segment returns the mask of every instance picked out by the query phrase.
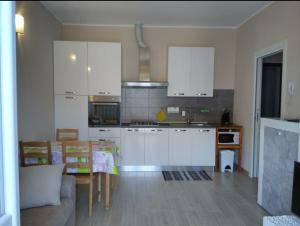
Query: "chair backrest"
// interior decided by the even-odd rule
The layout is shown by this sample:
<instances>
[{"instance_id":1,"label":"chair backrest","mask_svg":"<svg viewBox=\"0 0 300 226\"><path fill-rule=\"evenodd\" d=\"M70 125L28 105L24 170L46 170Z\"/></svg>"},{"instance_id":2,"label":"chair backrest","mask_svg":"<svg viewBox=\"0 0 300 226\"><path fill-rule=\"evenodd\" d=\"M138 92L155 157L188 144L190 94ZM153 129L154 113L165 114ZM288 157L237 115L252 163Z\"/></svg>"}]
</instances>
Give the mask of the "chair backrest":
<instances>
[{"instance_id":1,"label":"chair backrest","mask_svg":"<svg viewBox=\"0 0 300 226\"><path fill-rule=\"evenodd\" d=\"M66 174L68 169L71 169L71 171L81 169L76 173L88 173L92 174L93 173L92 146L92 142L88 141L63 141L62 144L63 157L63 161L65 164L65 172Z\"/></svg>"},{"instance_id":2,"label":"chair backrest","mask_svg":"<svg viewBox=\"0 0 300 226\"><path fill-rule=\"evenodd\" d=\"M56 141L78 141L79 137L79 130L77 129L59 129L59 127L56 131Z\"/></svg>"},{"instance_id":3,"label":"chair backrest","mask_svg":"<svg viewBox=\"0 0 300 226\"><path fill-rule=\"evenodd\" d=\"M42 165L52 164L51 149L51 143L48 141L29 141L23 142L25 141L20 141L19 143L21 158L21 166Z\"/></svg>"}]
</instances>

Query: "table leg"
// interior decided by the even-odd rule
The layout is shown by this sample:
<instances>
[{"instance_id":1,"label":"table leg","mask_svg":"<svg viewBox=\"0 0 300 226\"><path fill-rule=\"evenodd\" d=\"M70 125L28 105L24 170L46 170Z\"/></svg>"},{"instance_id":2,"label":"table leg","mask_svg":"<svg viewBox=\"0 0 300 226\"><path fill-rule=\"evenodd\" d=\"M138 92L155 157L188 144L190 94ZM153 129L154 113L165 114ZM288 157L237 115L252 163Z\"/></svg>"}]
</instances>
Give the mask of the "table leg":
<instances>
[{"instance_id":1,"label":"table leg","mask_svg":"<svg viewBox=\"0 0 300 226\"><path fill-rule=\"evenodd\" d=\"M101 202L101 192L102 188L101 183L101 173L98 173L98 202Z\"/></svg>"},{"instance_id":2,"label":"table leg","mask_svg":"<svg viewBox=\"0 0 300 226\"><path fill-rule=\"evenodd\" d=\"M242 170L241 165L242 157L242 153L241 149L238 149L238 171L241 171Z\"/></svg>"},{"instance_id":3,"label":"table leg","mask_svg":"<svg viewBox=\"0 0 300 226\"><path fill-rule=\"evenodd\" d=\"M216 148L216 160L215 165L216 163L215 170L216 171L218 172L220 167L219 164L219 150L220 149Z\"/></svg>"},{"instance_id":4,"label":"table leg","mask_svg":"<svg viewBox=\"0 0 300 226\"><path fill-rule=\"evenodd\" d=\"M110 207L110 175L109 173L105 173L105 208L108 210Z\"/></svg>"}]
</instances>

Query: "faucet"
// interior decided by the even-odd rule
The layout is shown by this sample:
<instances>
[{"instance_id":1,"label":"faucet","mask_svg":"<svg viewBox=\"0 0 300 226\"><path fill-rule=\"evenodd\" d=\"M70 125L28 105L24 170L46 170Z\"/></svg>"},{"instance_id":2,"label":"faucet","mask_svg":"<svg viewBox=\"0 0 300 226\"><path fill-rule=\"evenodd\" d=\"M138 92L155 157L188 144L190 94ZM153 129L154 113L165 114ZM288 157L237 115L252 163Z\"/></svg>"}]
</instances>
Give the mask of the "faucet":
<instances>
[{"instance_id":1,"label":"faucet","mask_svg":"<svg viewBox=\"0 0 300 226\"><path fill-rule=\"evenodd\" d=\"M187 116L186 114L187 121L187 124L190 124L192 122L191 115L191 109L187 110L186 112Z\"/></svg>"}]
</instances>

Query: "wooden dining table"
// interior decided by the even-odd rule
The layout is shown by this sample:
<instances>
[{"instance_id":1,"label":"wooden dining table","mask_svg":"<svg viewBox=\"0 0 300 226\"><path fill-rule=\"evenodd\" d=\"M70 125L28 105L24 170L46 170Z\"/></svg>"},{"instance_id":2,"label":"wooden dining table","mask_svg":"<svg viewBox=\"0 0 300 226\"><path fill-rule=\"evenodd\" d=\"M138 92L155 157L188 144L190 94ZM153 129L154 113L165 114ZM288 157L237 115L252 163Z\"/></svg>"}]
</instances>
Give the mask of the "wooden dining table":
<instances>
[{"instance_id":1,"label":"wooden dining table","mask_svg":"<svg viewBox=\"0 0 300 226\"><path fill-rule=\"evenodd\" d=\"M99 181L98 185L98 189L99 193L98 200L100 202L102 198L102 185L104 185L105 203L105 208L108 209L110 208L110 196L111 190L114 190L116 183L116 177L119 173L118 169L119 161L119 149L114 142L108 141L92 141L93 161L93 173L97 173ZM62 142L55 141L51 143L51 148L52 164L63 164ZM71 174L82 173L89 173L84 170L79 168L77 169L67 169L67 173L73 173ZM26 159L26 164L34 164L42 160L34 158ZM74 159L70 159L70 161L75 162L79 160ZM29 151L37 151L32 149Z\"/></svg>"}]
</instances>

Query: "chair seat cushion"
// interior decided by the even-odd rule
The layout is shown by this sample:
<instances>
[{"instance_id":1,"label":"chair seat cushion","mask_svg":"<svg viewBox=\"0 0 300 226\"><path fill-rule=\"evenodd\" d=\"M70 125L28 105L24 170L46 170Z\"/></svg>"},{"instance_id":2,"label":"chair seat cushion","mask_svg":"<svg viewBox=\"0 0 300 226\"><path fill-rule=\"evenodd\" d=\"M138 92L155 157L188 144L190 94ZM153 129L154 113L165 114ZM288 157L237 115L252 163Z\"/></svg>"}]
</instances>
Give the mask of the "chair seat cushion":
<instances>
[{"instance_id":1,"label":"chair seat cushion","mask_svg":"<svg viewBox=\"0 0 300 226\"><path fill-rule=\"evenodd\" d=\"M47 206L35 208L27 209L21 211L21 225L24 226L42 226L40 225L47 226L63 226L66 224L74 209L74 205L75 205L71 199L62 199L60 205L56 206Z\"/></svg>"}]
</instances>

